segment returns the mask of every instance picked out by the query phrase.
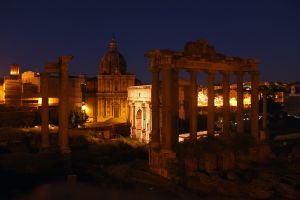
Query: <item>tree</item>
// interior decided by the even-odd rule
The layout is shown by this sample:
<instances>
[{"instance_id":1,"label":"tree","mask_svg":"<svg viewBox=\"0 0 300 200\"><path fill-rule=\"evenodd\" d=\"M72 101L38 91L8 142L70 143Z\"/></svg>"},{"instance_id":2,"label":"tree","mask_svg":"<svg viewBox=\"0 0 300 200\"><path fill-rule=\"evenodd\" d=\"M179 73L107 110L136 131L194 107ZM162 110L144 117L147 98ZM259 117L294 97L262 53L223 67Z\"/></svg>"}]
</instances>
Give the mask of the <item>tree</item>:
<instances>
[{"instance_id":1,"label":"tree","mask_svg":"<svg viewBox=\"0 0 300 200\"><path fill-rule=\"evenodd\" d=\"M80 127L84 127L84 123L87 121L88 117L88 116L85 111L83 111L79 109L74 109L76 110L72 110L69 115L69 121L70 127L75 128Z\"/></svg>"}]
</instances>

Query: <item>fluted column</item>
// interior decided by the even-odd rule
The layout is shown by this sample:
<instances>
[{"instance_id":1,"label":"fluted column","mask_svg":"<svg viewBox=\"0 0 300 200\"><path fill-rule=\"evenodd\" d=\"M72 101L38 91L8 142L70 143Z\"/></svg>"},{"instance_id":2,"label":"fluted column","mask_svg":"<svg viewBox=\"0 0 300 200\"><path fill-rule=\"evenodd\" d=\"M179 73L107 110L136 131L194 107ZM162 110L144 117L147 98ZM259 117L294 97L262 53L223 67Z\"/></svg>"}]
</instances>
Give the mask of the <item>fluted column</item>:
<instances>
[{"instance_id":1,"label":"fluted column","mask_svg":"<svg viewBox=\"0 0 300 200\"><path fill-rule=\"evenodd\" d=\"M244 107L243 100L244 96L243 87L243 77L244 73L242 72L236 72L237 88L237 109L236 113L237 127L237 133L240 134L244 133L244 119L243 121L244 113L243 114Z\"/></svg>"},{"instance_id":2,"label":"fluted column","mask_svg":"<svg viewBox=\"0 0 300 200\"><path fill-rule=\"evenodd\" d=\"M195 70L191 70L189 71L190 75L190 95L189 99L190 115L190 134L191 139L196 140L197 138L197 71Z\"/></svg>"},{"instance_id":3,"label":"fluted column","mask_svg":"<svg viewBox=\"0 0 300 200\"><path fill-rule=\"evenodd\" d=\"M229 138L229 129L230 111L229 96L230 92L229 77L229 72L224 72L222 73L223 75L223 137L228 138Z\"/></svg>"},{"instance_id":4,"label":"fluted column","mask_svg":"<svg viewBox=\"0 0 300 200\"><path fill-rule=\"evenodd\" d=\"M45 150L49 148L49 116L48 97L48 81L49 81L47 72L43 72L41 78L41 85L42 101L41 116L42 120L41 133L41 148Z\"/></svg>"},{"instance_id":5,"label":"fluted column","mask_svg":"<svg viewBox=\"0 0 300 200\"><path fill-rule=\"evenodd\" d=\"M208 71L208 75L207 79L208 85L208 105L207 112L208 110L207 119L207 131L208 135L214 135L214 72L210 71Z\"/></svg>"},{"instance_id":6,"label":"fluted column","mask_svg":"<svg viewBox=\"0 0 300 200\"><path fill-rule=\"evenodd\" d=\"M159 70L157 69L152 69L152 81L151 94L152 112L152 129L151 131L152 139L150 144L152 148L156 148L160 147L160 114L159 95Z\"/></svg>"},{"instance_id":7,"label":"fluted column","mask_svg":"<svg viewBox=\"0 0 300 200\"><path fill-rule=\"evenodd\" d=\"M258 142L259 136L258 138L259 130L259 105L258 98L259 76L259 72L255 71L253 72L251 72L251 134Z\"/></svg>"},{"instance_id":8,"label":"fluted column","mask_svg":"<svg viewBox=\"0 0 300 200\"><path fill-rule=\"evenodd\" d=\"M67 154L71 153L68 140L68 90L68 65L70 61L72 58L72 56L61 56L60 59L59 63L60 67L60 89L59 110L59 142L60 150L62 154Z\"/></svg>"}]
</instances>

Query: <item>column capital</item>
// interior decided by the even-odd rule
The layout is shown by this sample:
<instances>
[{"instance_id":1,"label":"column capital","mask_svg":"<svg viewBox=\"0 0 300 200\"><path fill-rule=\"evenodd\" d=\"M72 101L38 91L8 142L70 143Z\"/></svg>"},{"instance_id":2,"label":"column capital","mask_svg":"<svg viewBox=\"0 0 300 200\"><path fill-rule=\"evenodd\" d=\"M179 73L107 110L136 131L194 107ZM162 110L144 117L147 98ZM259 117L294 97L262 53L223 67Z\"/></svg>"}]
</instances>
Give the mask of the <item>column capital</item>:
<instances>
[{"instance_id":1,"label":"column capital","mask_svg":"<svg viewBox=\"0 0 300 200\"><path fill-rule=\"evenodd\" d=\"M161 72L159 71L161 70L157 67L154 67L150 68L151 72L154 73L156 72L157 73Z\"/></svg>"},{"instance_id":2,"label":"column capital","mask_svg":"<svg viewBox=\"0 0 300 200\"><path fill-rule=\"evenodd\" d=\"M196 73L200 70L196 69L187 69L185 70L189 73Z\"/></svg>"},{"instance_id":3,"label":"column capital","mask_svg":"<svg viewBox=\"0 0 300 200\"><path fill-rule=\"evenodd\" d=\"M206 70L205 72L209 75L214 74L218 71L214 70Z\"/></svg>"},{"instance_id":4,"label":"column capital","mask_svg":"<svg viewBox=\"0 0 300 200\"><path fill-rule=\"evenodd\" d=\"M230 71L220 71L220 72L223 76L227 76L230 75Z\"/></svg>"},{"instance_id":5,"label":"column capital","mask_svg":"<svg viewBox=\"0 0 300 200\"><path fill-rule=\"evenodd\" d=\"M250 71L249 73L252 75L256 75L256 76L260 74L259 71Z\"/></svg>"},{"instance_id":6,"label":"column capital","mask_svg":"<svg viewBox=\"0 0 300 200\"><path fill-rule=\"evenodd\" d=\"M59 61L61 64L65 64L71 61L73 57L72 55L64 55L59 57Z\"/></svg>"}]
</instances>

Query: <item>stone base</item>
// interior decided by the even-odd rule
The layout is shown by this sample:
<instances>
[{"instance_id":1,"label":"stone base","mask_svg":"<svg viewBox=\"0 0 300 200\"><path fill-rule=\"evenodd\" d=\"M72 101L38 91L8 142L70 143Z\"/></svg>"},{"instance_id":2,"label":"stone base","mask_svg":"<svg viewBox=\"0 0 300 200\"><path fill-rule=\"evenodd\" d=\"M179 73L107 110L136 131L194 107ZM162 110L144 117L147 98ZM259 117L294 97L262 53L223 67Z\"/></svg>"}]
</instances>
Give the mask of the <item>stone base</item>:
<instances>
[{"instance_id":1,"label":"stone base","mask_svg":"<svg viewBox=\"0 0 300 200\"><path fill-rule=\"evenodd\" d=\"M191 156L182 158L183 159L184 167L185 174L188 176L191 176L198 171L204 171L208 173L216 173L219 171L227 171L232 169L235 168L235 156L233 151L223 151L225 152L215 153L203 153L200 157L196 158Z\"/></svg>"},{"instance_id":2,"label":"stone base","mask_svg":"<svg viewBox=\"0 0 300 200\"><path fill-rule=\"evenodd\" d=\"M160 143L151 141L150 143L150 147L153 151L153 148L155 150L159 150L160 146Z\"/></svg>"},{"instance_id":3,"label":"stone base","mask_svg":"<svg viewBox=\"0 0 300 200\"><path fill-rule=\"evenodd\" d=\"M268 140L269 134L267 130L261 130L259 136L260 142L264 142Z\"/></svg>"},{"instance_id":4,"label":"stone base","mask_svg":"<svg viewBox=\"0 0 300 200\"><path fill-rule=\"evenodd\" d=\"M238 155L238 160L243 161L249 161L262 162L266 162L266 161L274 159L275 157L271 150L269 145L264 143L262 144L258 144L253 147L252 147L247 151L249 152L239 152Z\"/></svg>"},{"instance_id":5,"label":"stone base","mask_svg":"<svg viewBox=\"0 0 300 200\"><path fill-rule=\"evenodd\" d=\"M150 149L149 152L149 162L150 170L156 174L170 180L177 181L178 179L178 164L177 160L176 153L172 152L173 151L160 150L156 150Z\"/></svg>"}]
</instances>

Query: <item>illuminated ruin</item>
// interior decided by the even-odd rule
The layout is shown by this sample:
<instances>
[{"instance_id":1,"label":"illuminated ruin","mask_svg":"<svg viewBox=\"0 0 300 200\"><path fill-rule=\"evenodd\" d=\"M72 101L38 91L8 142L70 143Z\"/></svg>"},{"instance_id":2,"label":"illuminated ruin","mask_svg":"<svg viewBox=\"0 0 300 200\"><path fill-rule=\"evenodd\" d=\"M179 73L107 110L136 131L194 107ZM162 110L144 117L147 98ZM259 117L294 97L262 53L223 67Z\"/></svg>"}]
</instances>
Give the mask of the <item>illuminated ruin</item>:
<instances>
[{"instance_id":1,"label":"illuminated ruin","mask_svg":"<svg viewBox=\"0 0 300 200\"><path fill-rule=\"evenodd\" d=\"M171 178L173 173L171 169L172 163L176 163L176 147L178 143L178 83L180 70L186 70L190 75L190 97L189 95L190 130L191 140L197 140L197 109L198 99L197 72L203 72L207 74L207 97L207 135L214 135L214 128L215 124L214 120L214 105L215 93L214 89L215 79L215 74L219 72L223 75L222 89L223 99L224 99L222 108L223 118L223 127L221 136L225 138L229 137L230 92L230 73L235 74L237 85L237 109L236 113L237 121L237 130L238 134L243 134L244 130L243 113L244 109L244 105L243 101L244 97L243 85L245 73L250 73L251 77L251 134L258 142L259 138L259 119L258 106L259 84L259 72L257 66L257 61L253 59L243 59L236 57L229 57L219 53L204 40L199 40L192 42L188 42L185 46L184 51L180 52L169 50L161 50L157 49L152 51L146 52L145 56L149 58L149 65L152 75L152 89L151 93L152 111L152 139L150 145L149 163L151 170L158 174L167 178ZM160 73L162 74L162 90L159 89ZM160 106L160 94L162 101Z\"/></svg>"}]
</instances>

